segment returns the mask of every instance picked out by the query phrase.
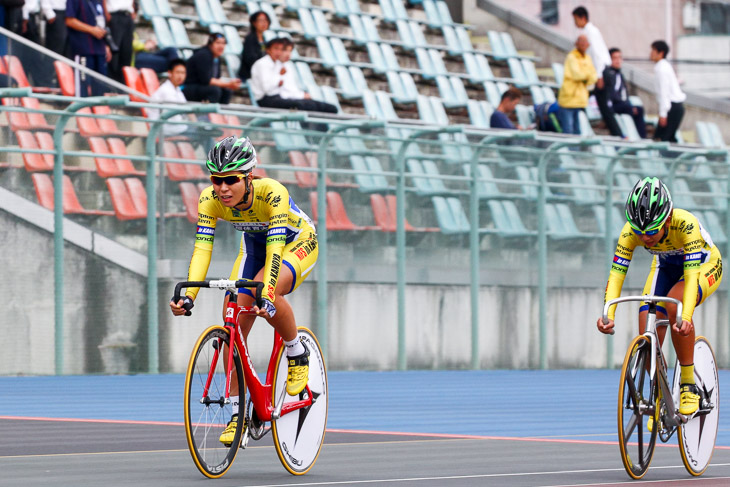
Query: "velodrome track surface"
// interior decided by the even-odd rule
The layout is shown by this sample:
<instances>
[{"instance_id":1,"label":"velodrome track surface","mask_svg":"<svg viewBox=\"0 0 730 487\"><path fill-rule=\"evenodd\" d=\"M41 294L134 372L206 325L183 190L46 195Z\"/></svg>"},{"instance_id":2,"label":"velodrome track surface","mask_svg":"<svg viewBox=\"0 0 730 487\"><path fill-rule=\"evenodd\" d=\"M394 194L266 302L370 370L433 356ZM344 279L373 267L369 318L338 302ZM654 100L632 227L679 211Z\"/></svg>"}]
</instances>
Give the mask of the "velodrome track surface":
<instances>
[{"instance_id":1,"label":"velodrome track surface","mask_svg":"<svg viewBox=\"0 0 730 487\"><path fill-rule=\"evenodd\" d=\"M573 371L425 371L403 372L330 372L329 424L324 448L315 467L305 476L295 477L287 473L279 462L269 436L243 450L225 477L214 481L205 479L195 468L187 450L182 419L182 388L184 379L182 375L131 376L0 377L0 486L174 486L205 485L231 486L348 485L447 486L530 486L625 485L629 484L719 486L730 486L730 414L724 410L721 396L721 415L716 452L709 470L700 478L689 477L682 464L675 438L657 448L651 468L643 481L631 481L623 470L616 442L616 399L619 370ZM721 387L729 383L730 371L720 371Z\"/></svg>"}]
</instances>

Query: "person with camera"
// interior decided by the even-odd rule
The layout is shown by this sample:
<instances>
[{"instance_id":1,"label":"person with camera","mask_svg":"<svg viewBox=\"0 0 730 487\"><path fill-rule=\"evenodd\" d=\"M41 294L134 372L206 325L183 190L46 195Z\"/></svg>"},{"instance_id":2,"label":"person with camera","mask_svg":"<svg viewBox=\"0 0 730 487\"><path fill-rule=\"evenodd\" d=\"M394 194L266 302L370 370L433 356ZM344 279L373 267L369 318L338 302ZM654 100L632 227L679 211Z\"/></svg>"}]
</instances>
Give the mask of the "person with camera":
<instances>
[{"instance_id":1,"label":"person with camera","mask_svg":"<svg viewBox=\"0 0 730 487\"><path fill-rule=\"evenodd\" d=\"M107 63L111 60L112 54L109 44L112 40L107 30L104 9L103 0L68 0L66 8L66 24L68 28L68 39L71 55L74 61L104 76L107 76ZM75 75L76 96L101 96L106 91L104 85L100 81L80 70L76 70Z\"/></svg>"}]
</instances>

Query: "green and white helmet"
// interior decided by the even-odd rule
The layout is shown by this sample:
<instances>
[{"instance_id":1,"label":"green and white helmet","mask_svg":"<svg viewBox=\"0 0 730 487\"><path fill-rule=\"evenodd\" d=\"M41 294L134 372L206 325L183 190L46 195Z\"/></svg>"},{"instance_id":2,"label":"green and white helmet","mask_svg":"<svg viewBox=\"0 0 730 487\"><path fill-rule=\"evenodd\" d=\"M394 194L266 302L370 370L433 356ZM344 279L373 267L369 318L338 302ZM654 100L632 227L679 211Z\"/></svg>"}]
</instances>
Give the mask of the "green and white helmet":
<instances>
[{"instance_id":1,"label":"green and white helmet","mask_svg":"<svg viewBox=\"0 0 730 487\"><path fill-rule=\"evenodd\" d=\"M217 142L215 146L211 148L208 154L206 165L210 173L214 174L232 171L241 171L245 174L250 173L255 168L257 161L256 152L249 138L245 137L238 138L230 136Z\"/></svg>"},{"instance_id":2,"label":"green and white helmet","mask_svg":"<svg viewBox=\"0 0 730 487\"><path fill-rule=\"evenodd\" d=\"M666 186L659 178L653 177L647 177L642 180L638 181L632 190L628 197L625 208L626 217L629 223L633 228L642 232L658 229L666 220L673 208L671 196Z\"/></svg>"}]
</instances>

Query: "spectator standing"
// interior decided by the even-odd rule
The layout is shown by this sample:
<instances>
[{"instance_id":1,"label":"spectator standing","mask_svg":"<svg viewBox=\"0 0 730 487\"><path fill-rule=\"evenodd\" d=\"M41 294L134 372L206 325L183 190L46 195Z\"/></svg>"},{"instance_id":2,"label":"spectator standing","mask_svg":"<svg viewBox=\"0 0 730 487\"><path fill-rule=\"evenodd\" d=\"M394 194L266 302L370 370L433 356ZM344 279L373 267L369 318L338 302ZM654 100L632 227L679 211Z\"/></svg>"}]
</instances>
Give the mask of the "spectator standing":
<instances>
[{"instance_id":1,"label":"spectator standing","mask_svg":"<svg viewBox=\"0 0 730 487\"><path fill-rule=\"evenodd\" d=\"M61 55L68 56L66 17L66 0L41 0L41 9L46 20L45 47Z\"/></svg>"},{"instance_id":2,"label":"spectator standing","mask_svg":"<svg viewBox=\"0 0 730 487\"><path fill-rule=\"evenodd\" d=\"M632 106L629 100L626 84L621 71L622 63L622 54L619 48L611 48L609 52L611 56L611 64L605 68L603 77L609 105L615 113L628 114L632 116L634 123L641 138L646 138L646 131L643 106Z\"/></svg>"},{"instance_id":3,"label":"spectator standing","mask_svg":"<svg viewBox=\"0 0 730 487\"><path fill-rule=\"evenodd\" d=\"M594 95L602 117L611 135L621 137L622 133L619 126L609 105L603 77L604 69L612 63L608 49L600 31L593 23L589 21L589 14L585 7L580 6L574 9L572 13L576 27L579 29L578 34L586 36L590 46L587 52L592 61L598 77L595 83L595 87L591 93Z\"/></svg>"},{"instance_id":4,"label":"spectator standing","mask_svg":"<svg viewBox=\"0 0 730 487\"><path fill-rule=\"evenodd\" d=\"M122 68L131 65L133 54L133 41L135 13L133 0L105 0L105 16L111 35L114 47L118 50L112 52L112 58L109 68L109 73L112 78L121 83L124 83Z\"/></svg>"},{"instance_id":5,"label":"spectator standing","mask_svg":"<svg viewBox=\"0 0 730 487\"><path fill-rule=\"evenodd\" d=\"M596 82L597 75L591 59L587 52L589 41L585 35L580 35L576 41L575 48L567 55L564 67L564 76L558 97L559 110L558 117L561 126L564 133L579 134L579 111L587 107L589 95L588 87Z\"/></svg>"},{"instance_id":6,"label":"spectator standing","mask_svg":"<svg viewBox=\"0 0 730 487\"><path fill-rule=\"evenodd\" d=\"M5 28L19 35L22 35L22 9L24 4L24 0L0 0L0 5L4 8L5 18Z\"/></svg>"},{"instance_id":7,"label":"spectator standing","mask_svg":"<svg viewBox=\"0 0 730 487\"><path fill-rule=\"evenodd\" d=\"M515 111L516 106L520 101L522 97L522 93L517 87L511 87L503 93L499 105L492 114L490 118L490 128L521 129L519 125L515 126L509 118Z\"/></svg>"},{"instance_id":8,"label":"spectator standing","mask_svg":"<svg viewBox=\"0 0 730 487\"><path fill-rule=\"evenodd\" d=\"M240 87L241 79L225 79L220 77L220 57L224 52L226 44L225 37L220 33L211 33L206 45L196 50L187 62L187 79L183 91L188 101L207 101L213 103L229 104L231 97L232 91Z\"/></svg>"},{"instance_id":9,"label":"spectator standing","mask_svg":"<svg viewBox=\"0 0 730 487\"><path fill-rule=\"evenodd\" d=\"M102 0L67 0L66 15L66 21L70 51L74 61L104 76L107 76L107 64L111 59L111 50L104 40L106 35L106 27L104 11ZM76 70L75 75L76 96L102 96L105 88L101 82L83 72Z\"/></svg>"},{"instance_id":10,"label":"spectator standing","mask_svg":"<svg viewBox=\"0 0 730 487\"><path fill-rule=\"evenodd\" d=\"M677 142L676 134L684 115L684 108L683 103L686 98L686 94L682 92L672 66L666 59L669 52L669 46L664 40L658 40L651 44L650 58L655 64L654 68L655 80L655 90L658 104L659 118L654 138L662 141Z\"/></svg>"},{"instance_id":11,"label":"spectator standing","mask_svg":"<svg viewBox=\"0 0 730 487\"><path fill-rule=\"evenodd\" d=\"M17 56L21 59L32 81L35 86L50 86L52 75L50 70L51 64L44 57L41 53L31 47L16 43L10 53ZM41 44L40 22L40 14L41 6L39 0L26 0L22 9L22 36L32 42L39 45Z\"/></svg>"},{"instance_id":12,"label":"spectator standing","mask_svg":"<svg viewBox=\"0 0 730 487\"><path fill-rule=\"evenodd\" d=\"M264 32L269 29L270 23L270 19L267 13L263 11L259 11L252 14L250 18L251 29L248 35L245 37L241 59L241 66L239 72L239 78L245 81L251 77L251 68L256 61L265 55L265 51Z\"/></svg>"},{"instance_id":13,"label":"spectator standing","mask_svg":"<svg viewBox=\"0 0 730 487\"><path fill-rule=\"evenodd\" d=\"M251 81L252 95L260 106L274 108L296 108L300 110L333 113L337 113L337 108L333 105L323 102L312 100L309 94L301 90L297 85L294 73L294 66L290 60L293 44L289 38L275 38L268 42L266 48L266 55L254 63L251 72Z\"/></svg>"}]
</instances>

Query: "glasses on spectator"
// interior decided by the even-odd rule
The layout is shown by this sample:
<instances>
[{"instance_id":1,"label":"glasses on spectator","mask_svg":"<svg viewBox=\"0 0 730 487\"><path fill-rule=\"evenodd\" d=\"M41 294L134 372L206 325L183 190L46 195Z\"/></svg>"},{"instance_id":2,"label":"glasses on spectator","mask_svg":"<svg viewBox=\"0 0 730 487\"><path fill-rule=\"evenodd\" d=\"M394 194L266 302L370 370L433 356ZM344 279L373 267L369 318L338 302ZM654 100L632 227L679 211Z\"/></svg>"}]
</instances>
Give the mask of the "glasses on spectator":
<instances>
[{"instance_id":1,"label":"glasses on spectator","mask_svg":"<svg viewBox=\"0 0 730 487\"><path fill-rule=\"evenodd\" d=\"M217 176L211 175L210 179L213 185L219 186L224 183L229 186L231 186L237 183L247 176L243 174L233 174L235 175L223 176Z\"/></svg>"}]
</instances>

